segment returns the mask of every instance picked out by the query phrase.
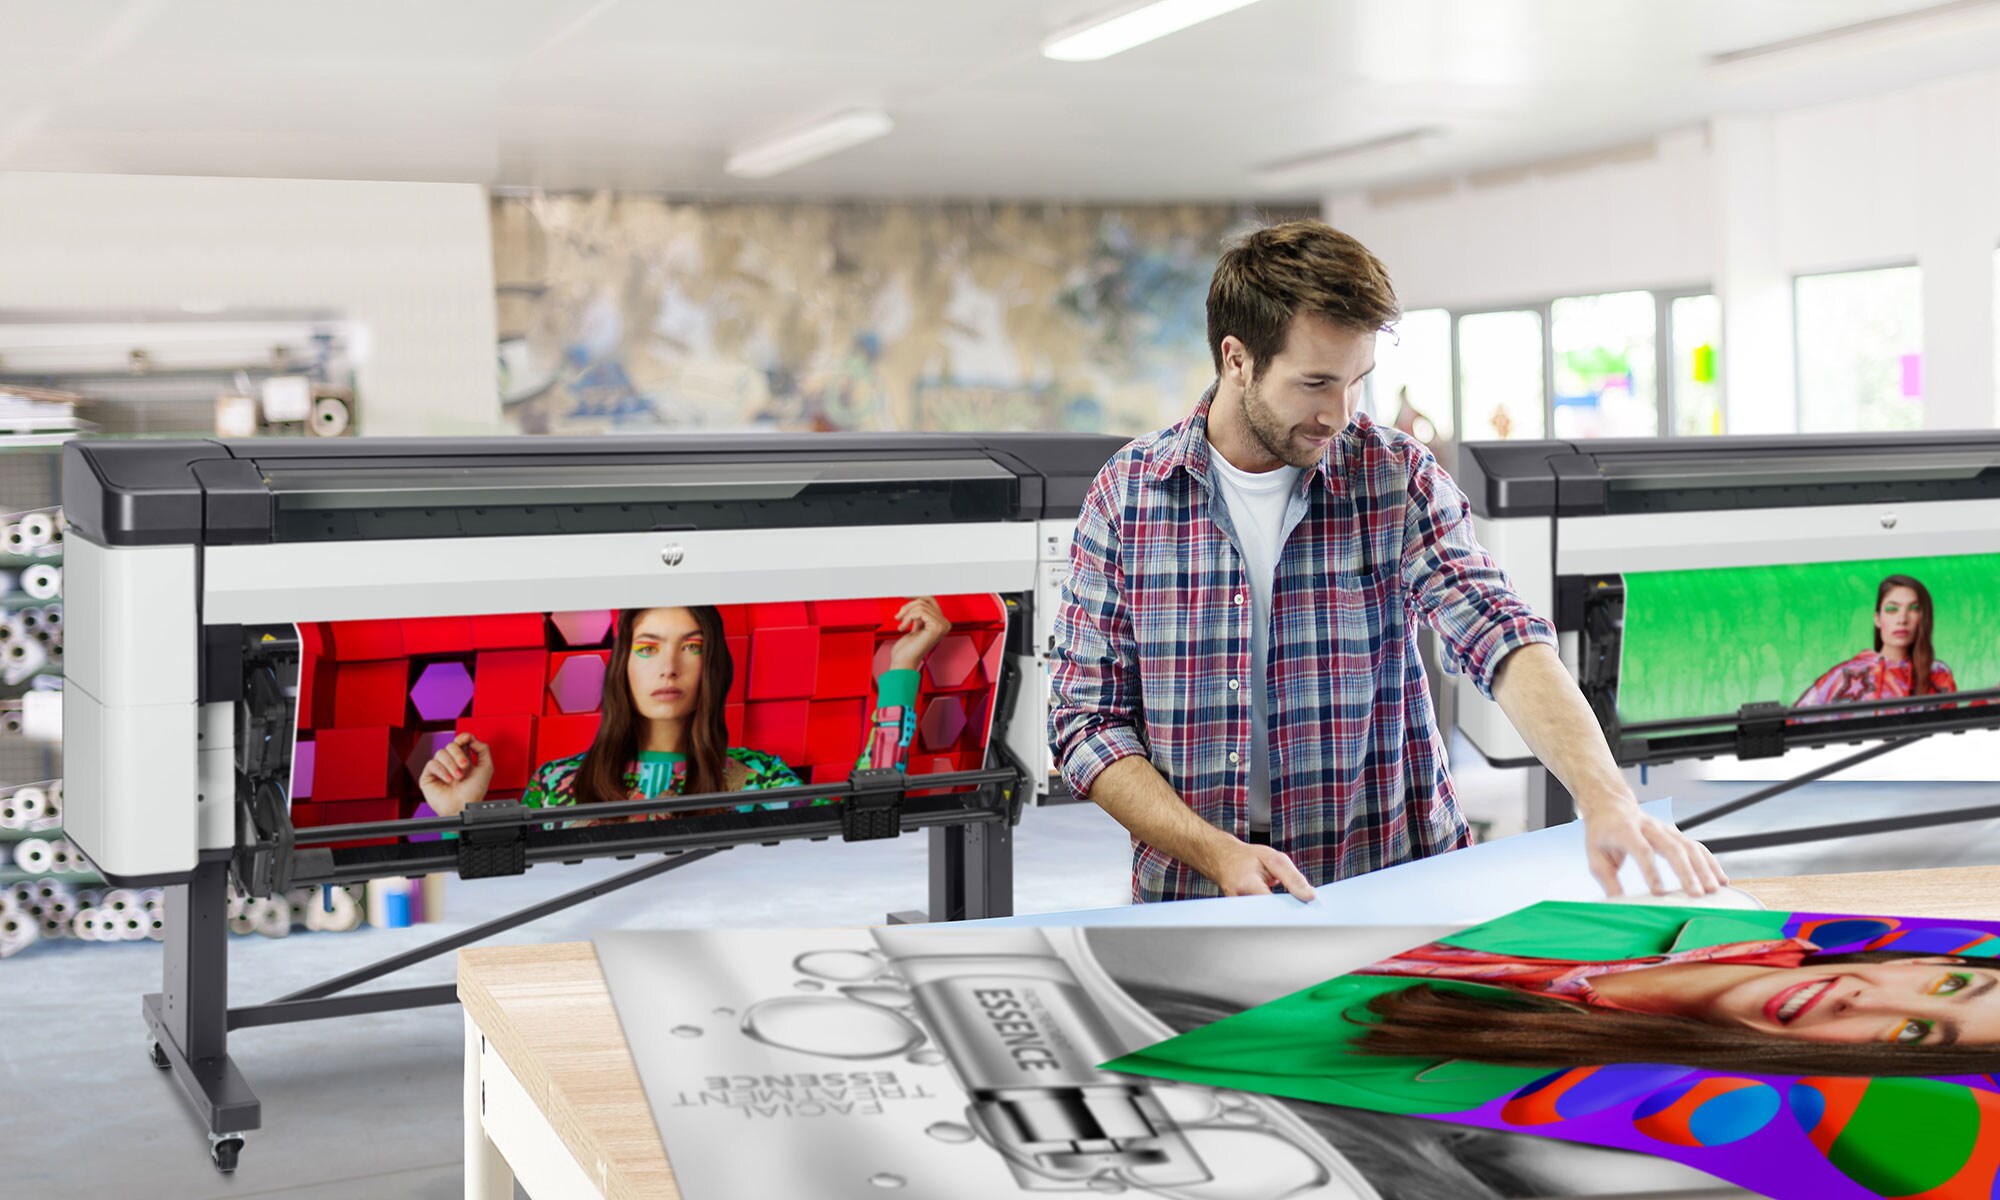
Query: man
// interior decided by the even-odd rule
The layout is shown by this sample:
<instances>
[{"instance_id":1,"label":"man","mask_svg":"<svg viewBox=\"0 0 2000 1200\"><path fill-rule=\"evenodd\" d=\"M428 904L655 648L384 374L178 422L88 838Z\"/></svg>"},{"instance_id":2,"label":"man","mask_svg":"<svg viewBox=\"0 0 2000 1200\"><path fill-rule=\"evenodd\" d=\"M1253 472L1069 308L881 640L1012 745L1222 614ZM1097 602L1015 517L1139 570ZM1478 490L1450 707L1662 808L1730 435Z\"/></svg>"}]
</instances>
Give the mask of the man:
<instances>
[{"instance_id":1,"label":"man","mask_svg":"<svg viewBox=\"0 0 2000 1200\"><path fill-rule=\"evenodd\" d=\"M1377 336L1401 315L1384 265L1355 240L1315 220L1261 229L1224 252L1208 290L1208 335L1218 378L1184 422L1128 444L1100 471L1082 507L1056 629L1050 738L1072 790L1104 807L1133 834L1135 901L1262 893L1278 886L1309 900L1313 885L1468 845L1469 834L1454 797L1416 649L1414 620L1438 630L1448 662L1496 700L1535 753L1575 796L1593 876L1613 895L1621 862L1634 857L1653 892L1665 891L1654 856L1665 858L1689 894L1707 894L1727 881L1707 849L1638 809L1589 708L1556 654L1554 628L1526 606L1475 539L1465 497L1419 443L1356 412Z\"/></svg>"}]
</instances>

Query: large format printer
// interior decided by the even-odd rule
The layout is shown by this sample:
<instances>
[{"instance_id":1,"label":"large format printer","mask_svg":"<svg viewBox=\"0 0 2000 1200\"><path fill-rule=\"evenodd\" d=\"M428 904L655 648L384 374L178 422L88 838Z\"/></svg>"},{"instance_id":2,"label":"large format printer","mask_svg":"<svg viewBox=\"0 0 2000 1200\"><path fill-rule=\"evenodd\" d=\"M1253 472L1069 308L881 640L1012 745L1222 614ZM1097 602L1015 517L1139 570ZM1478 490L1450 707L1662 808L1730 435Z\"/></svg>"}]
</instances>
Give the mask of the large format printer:
<instances>
[{"instance_id":1,"label":"large format printer","mask_svg":"<svg viewBox=\"0 0 2000 1200\"><path fill-rule=\"evenodd\" d=\"M226 1054L229 1029L453 1001L450 986L345 994L354 985L530 918L743 843L929 834L931 919L1011 913L1011 828L1027 798L1057 790L1045 737L1045 666L1059 585L1081 496L1121 439L1097 436L916 434L567 439L76 441L65 447L62 496L70 528L64 593L70 627L64 714L68 835L110 882L168 888L166 987L144 1004L156 1065L174 1070L209 1128L217 1166L229 1169L260 1107ZM848 784L810 788L826 805L708 814L692 819L571 830L545 826L516 803L475 804L458 818L295 829L286 812L299 653L295 623L701 604L723 605L947 593L997 593L1007 609L1006 649L984 766L924 778L925 788L907 795L896 772L857 772ZM229 1008L222 909L229 880L257 896L296 887L447 870L469 876L516 873L535 863L664 855L621 877L262 1006ZM692 797L604 807L694 814ZM404 840L415 829L451 831L451 840Z\"/></svg>"},{"instance_id":2,"label":"large format printer","mask_svg":"<svg viewBox=\"0 0 2000 1200\"><path fill-rule=\"evenodd\" d=\"M1625 725L1617 706L1625 573L2000 552L2000 433L1955 431L1890 434L1469 443L1461 448L1459 479L1472 507L1475 532L1532 607L1557 623L1562 657L1597 714L1618 761L1628 766L1719 756L1771 757L1794 747L1880 742L1837 766L1849 765L1928 735L2000 725L2000 706L1963 703L2000 695L1963 691L1950 698L1902 699L1890 710L1854 704L1835 721L1820 707L1809 720L1783 696L1743 696L1733 711ZM1497 706L1461 682L1457 689L1457 726L1488 761L1500 766L1531 766L1535 759ZM2000 807L1921 814L1709 843L1736 849L2000 816ZM1574 809L1560 785L1547 776L1530 825L1567 821ZM1682 824L1695 824L1833 772L1821 769Z\"/></svg>"}]
</instances>

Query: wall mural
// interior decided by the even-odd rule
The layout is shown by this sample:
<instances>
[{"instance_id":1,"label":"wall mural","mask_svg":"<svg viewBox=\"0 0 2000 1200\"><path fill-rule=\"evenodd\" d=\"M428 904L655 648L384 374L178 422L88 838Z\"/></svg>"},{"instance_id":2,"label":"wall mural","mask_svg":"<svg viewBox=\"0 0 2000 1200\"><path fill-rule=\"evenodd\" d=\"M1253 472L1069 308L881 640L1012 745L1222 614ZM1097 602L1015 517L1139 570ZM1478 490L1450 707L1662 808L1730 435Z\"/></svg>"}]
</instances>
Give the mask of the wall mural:
<instances>
[{"instance_id":1,"label":"wall mural","mask_svg":"<svg viewBox=\"0 0 2000 1200\"><path fill-rule=\"evenodd\" d=\"M502 401L509 429L530 433L643 432L681 429L904 430L1067 430L1137 434L1178 420L1213 376L1205 338L1205 290L1223 240L1259 224L1312 214L1227 205L1103 206L1036 203L696 203L603 194L508 196L494 200Z\"/></svg>"}]
</instances>

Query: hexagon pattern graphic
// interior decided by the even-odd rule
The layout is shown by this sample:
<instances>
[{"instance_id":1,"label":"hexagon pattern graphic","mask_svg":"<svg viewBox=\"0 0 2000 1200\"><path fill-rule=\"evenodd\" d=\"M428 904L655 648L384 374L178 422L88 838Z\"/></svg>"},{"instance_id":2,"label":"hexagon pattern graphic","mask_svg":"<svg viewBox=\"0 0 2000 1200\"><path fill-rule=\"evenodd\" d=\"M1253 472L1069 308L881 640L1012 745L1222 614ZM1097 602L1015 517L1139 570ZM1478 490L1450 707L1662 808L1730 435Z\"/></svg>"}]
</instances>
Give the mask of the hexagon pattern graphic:
<instances>
[{"instance_id":1,"label":"hexagon pattern graphic","mask_svg":"<svg viewBox=\"0 0 2000 1200\"><path fill-rule=\"evenodd\" d=\"M590 610L552 613L550 618L561 634L566 644L570 646L594 646L602 644L608 638L615 616L614 610Z\"/></svg>"},{"instance_id":2,"label":"hexagon pattern graphic","mask_svg":"<svg viewBox=\"0 0 2000 1200\"><path fill-rule=\"evenodd\" d=\"M464 664L457 662L437 662L425 667L411 691L412 701L424 721L456 720L464 714L473 697L474 689L472 676Z\"/></svg>"},{"instance_id":3,"label":"hexagon pattern graphic","mask_svg":"<svg viewBox=\"0 0 2000 1200\"><path fill-rule=\"evenodd\" d=\"M933 751L949 750L967 727L967 719L963 703L957 696L944 696L931 700L920 721L919 731L925 749Z\"/></svg>"},{"instance_id":4,"label":"hexagon pattern graphic","mask_svg":"<svg viewBox=\"0 0 2000 1200\"><path fill-rule=\"evenodd\" d=\"M594 655L579 655L565 660L552 677L549 687L559 709L563 714L577 714L596 711L602 698L606 669L606 661Z\"/></svg>"}]
</instances>

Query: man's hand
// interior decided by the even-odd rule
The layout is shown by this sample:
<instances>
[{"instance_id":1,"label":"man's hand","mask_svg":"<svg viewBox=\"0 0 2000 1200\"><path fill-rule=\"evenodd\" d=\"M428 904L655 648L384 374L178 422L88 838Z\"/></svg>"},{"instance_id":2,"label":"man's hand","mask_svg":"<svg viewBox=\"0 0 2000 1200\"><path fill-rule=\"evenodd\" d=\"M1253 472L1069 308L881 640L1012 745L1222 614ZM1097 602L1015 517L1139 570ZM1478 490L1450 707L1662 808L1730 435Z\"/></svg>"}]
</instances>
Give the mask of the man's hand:
<instances>
[{"instance_id":1,"label":"man's hand","mask_svg":"<svg viewBox=\"0 0 2000 1200\"><path fill-rule=\"evenodd\" d=\"M1228 896L1271 894L1275 887L1281 886L1301 901L1311 901L1315 891L1288 857L1269 846L1246 843L1232 838L1230 845L1215 853L1199 869Z\"/></svg>"},{"instance_id":2,"label":"man's hand","mask_svg":"<svg viewBox=\"0 0 2000 1200\"><path fill-rule=\"evenodd\" d=\"M1608 896L1616 897L1624 894L1617 875L1627 857L1635 859L1650 890L1657 896L1670 890L1663 883L1655 855L1666 859L1689 897L1712 893L1728 883L1727 876L1707 848L1670 824L1643 813L1630 799L1589 811L1582 816L1590 871Z\"/></svg>"}]
</instances>

